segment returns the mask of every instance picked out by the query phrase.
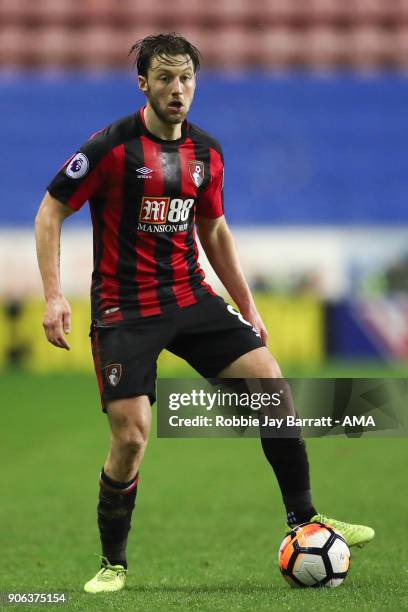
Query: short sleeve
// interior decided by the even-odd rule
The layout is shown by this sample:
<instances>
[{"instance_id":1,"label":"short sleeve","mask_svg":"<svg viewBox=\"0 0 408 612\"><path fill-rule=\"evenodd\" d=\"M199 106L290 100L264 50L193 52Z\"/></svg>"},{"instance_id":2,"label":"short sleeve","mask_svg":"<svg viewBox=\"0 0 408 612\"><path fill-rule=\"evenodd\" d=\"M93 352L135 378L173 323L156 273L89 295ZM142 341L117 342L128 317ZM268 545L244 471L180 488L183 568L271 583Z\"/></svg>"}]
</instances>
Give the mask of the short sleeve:
<instances>
[{"instance_id":1,"label":"short sleeve","mask_svg":"<svg viewBox=\"0 0 408 612\"><path fill-rule=\"evenodd\" d=\"M104 145L100 132L93 136L73 155L64 164L48 186L47 190L54 197L74 210L79 210L84 203L95 195L102 187L108 171L109 150Z\"/></svg>"},{"instance_id":2,"label":"short sleeve","mask_svg":"<svg viewBox=\"0 0 408 612\"><path fill-rule=\"evenodd\" d=\"M198 202L197 211L200 216L211 218L218 218L224 214L224 166L222 152L214 149L210 147L210 160L209 164L210 176L209 182L200 196Z\"/></svg>"}]
</instances>

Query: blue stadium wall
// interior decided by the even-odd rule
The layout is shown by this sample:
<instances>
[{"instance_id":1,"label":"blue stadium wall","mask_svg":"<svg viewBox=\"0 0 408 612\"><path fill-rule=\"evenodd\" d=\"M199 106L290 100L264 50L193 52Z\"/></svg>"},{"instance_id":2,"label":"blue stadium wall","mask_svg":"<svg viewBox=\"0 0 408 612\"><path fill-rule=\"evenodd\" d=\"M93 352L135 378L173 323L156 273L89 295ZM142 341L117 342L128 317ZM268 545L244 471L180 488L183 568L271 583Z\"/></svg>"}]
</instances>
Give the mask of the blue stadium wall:
<instances>
[{"instance_id":1,"label":"blue stadium wall","mask_svg":"<svg viewBox=\"0 0 408 612\"><path fill-rule=\"evenodd\" d=\"M408 226L408 156L406 152L406 136L408 132L408 79L398 75L360 76L347 74L334 76L272 75L250 73L237 75L202 74L190 118L219 139L224 148L226 171L225 203L229 223L245 227L286 226ZM47 184L67 157L94 132L120 117L133 112L145 102L130 74L4 74L0 75L0 108L2 119L2 142L0 196L0 227L30 227ZM326 307L326 347L328 354L344 357L386 356L388 351L374 341L363 324L360 309L351 300ZM70 220L71 225L89 223L89 211L85 208Z\"/></svg>"},{"instance_id":2,"label":"blue stadium wall","mask_svg":"<svg viewBox=\"0 0 408 612\"><path fill-rule=\"evenodd\" d=\"M305 224L399 224L408 222L406 195L408 191L408 158L406 154L408 80L397 76L360 77L351 75L319 77L301 76L272 76L251 73L246 75L218 75L202 74L190 118L217 137L223 145L226 163L226 211L231 224ZM31 225L39 201L47 184L59 166L89 135L117 118L131 113L144 102L137 89L134 77L126 74L98 75L23 75L3 74L0 78L0 107L2 119L2 154L0 192L0 225ZM84 222L88 217L85 211L75 217L74 223Z\"/></svg>"}]
</instances>

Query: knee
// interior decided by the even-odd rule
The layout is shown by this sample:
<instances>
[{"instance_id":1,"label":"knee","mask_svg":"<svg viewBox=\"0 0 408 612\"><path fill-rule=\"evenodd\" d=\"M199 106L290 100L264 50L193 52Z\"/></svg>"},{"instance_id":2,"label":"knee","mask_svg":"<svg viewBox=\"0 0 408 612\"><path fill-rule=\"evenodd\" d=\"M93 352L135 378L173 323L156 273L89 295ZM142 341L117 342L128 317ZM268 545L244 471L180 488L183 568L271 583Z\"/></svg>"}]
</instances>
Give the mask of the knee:
<instances>
[{"instance_id":1,"label":"knee","mask_svg":"<svg viewBox=\"0 0 408 612\"><path fill-rule=\"evenodd\" d=\"M262 374L262 377L269 378L280 378L282 377L282 373L280 368L277 362L274 357L270 354L270 358L264 367L265 373Z\"/></svg>"},{"instance_id":2,"label":"knee","mask_svg":"<svg viewBox=\"0 0 408 612\"><path fill-rule=\"evenodd\" d=\"M129 429L113 436L113 442L118 446L119 446L122 453L129 457L134 457L143 454L147 444L147 436L144 431L136 427L135 428Z\"/></svg>"},{"instance_id":3,"label":"knee","mask_svg":"<svg viewBox=\"0 0 408 612\"><path fill-rule=\"evenodd\" d=\"M255 378L282 378L282 373L278 364L274 357L270 354L268 354L267 357L262 360L261 363L254 363L251 374Z\"/></svg>"}]
</instances>

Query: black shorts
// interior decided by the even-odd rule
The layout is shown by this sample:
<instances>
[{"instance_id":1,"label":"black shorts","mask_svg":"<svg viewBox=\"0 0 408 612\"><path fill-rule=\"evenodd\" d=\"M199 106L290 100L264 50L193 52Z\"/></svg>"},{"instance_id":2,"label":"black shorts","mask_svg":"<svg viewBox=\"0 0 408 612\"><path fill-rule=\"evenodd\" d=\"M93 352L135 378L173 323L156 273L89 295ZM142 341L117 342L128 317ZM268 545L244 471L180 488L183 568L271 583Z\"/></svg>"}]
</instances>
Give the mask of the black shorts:
<instances>
[{"instance_id":1,"label":"black shorts","mask_svg":"<svg viewBox=\"0 0 408 612\"><path fill-rule=\"evenodd\" d=\"M175 310L170 313L122 322L109 326L103 326L93 322L91 328L92 351L104 412L108 401L148 394L151 404L155 403L156 396L155 392L157 368L156 363L159 355L164 348L184 359L204 378L214 378L225 368L240 356L265 345L250 323L246 322L238 311L224 301L221 297L209 295L195 305Z\"/></svg>"}]
</instances>

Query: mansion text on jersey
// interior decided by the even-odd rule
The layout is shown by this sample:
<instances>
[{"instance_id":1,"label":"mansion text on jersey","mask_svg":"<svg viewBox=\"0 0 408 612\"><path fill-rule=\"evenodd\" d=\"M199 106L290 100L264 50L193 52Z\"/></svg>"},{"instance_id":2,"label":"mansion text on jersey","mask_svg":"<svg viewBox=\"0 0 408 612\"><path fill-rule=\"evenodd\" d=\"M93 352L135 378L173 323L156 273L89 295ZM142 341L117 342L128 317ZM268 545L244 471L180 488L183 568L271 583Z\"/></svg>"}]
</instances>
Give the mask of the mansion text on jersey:
<instances>
[{"instance_id":1,"label":"mansion text on jersey","mask_svg":"<svg viewBox=\"0 0 408 612\"><path fill-rule=\"evenodd\" d=\"M137 231L144 232L152 233L171 232L169 233L178 232L182 232L188 230L188 223L183 224L179 225L156 225L144 223L139 223L137 227Z\"/></svg>"}]
</instances>

